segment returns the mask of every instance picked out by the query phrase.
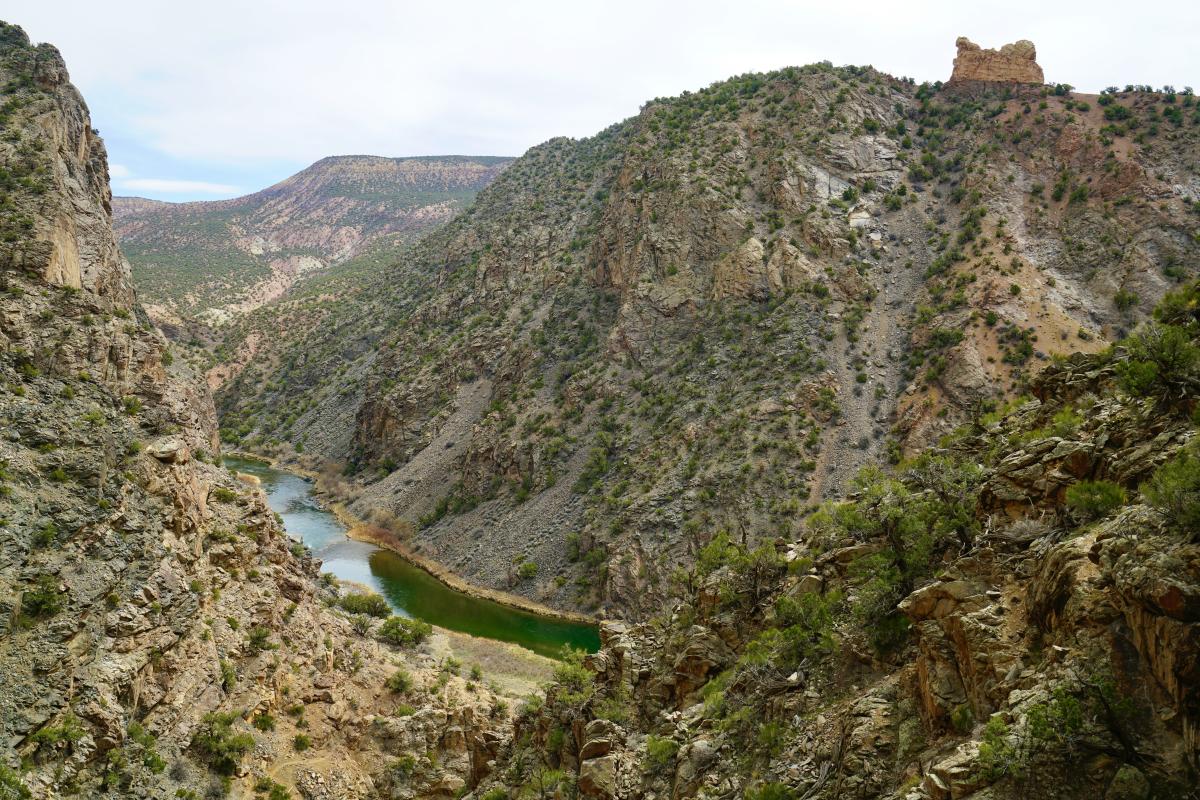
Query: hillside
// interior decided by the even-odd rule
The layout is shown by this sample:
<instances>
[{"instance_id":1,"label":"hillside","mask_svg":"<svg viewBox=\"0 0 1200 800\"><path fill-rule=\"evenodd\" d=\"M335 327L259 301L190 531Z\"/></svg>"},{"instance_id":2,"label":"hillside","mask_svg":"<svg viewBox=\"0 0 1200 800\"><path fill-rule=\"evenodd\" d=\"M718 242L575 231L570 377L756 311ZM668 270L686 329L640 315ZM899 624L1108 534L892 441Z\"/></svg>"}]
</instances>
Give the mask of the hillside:
<instances>
[{"instance_id":1,"label":"hillside","mask_svg":"<svg viewBox=\"0 0 1200 800\"><path fill-rule=\"evenodd\" d=\"M275 800L321 791L354 798L401 780L390 766L420 747L422 778L401 781L415 791L452 793L474 779L505 735L514 693L505 663L523 664L527 676L548 670L492 641L487 653L461 638L351 613L353 592L319 576L319 561L285 533L263 496L221 466L214 408L204 381L171 353L134 294L130 271L112 233L106 151L55 47L31 44L21 28L0 22L0 429L0 763L0 798L180 798L268 795ZM489 686L449 668L474 652L487 667Z\"/></svg>"},{"instance_id":2,"label":"hillside","mask_svg":"<svg viewBox=\"0 0 1200 800\"><path fill-rule=\"evenodd\" d=\"M1011 800L1102 797L1112 800L1196 797L1200 706L1200 403L1200 281L1170 295L1151 322L1104 356L1078 355L1049 367L1030 383L1031 398L966 428L893 471L875 465L859 477L852 498L826 503L794 537L749 549L721 534L708 543L681 583L682 598L642 625L607 623L601 652L560 667L544 701L528 703L516 721L513 747L474 797L496 798L574 790L589 798L742 797L755 800L858 798Z\"/></svg>"},{"instance_id":3,"label":"hillside","mask_svg":"<svg viewBox=\"0 0 1200 800\"><path fill-rule=\"evenodd\" d=\"M511 164L461 215L372 277L282 300L230 329L220 352L232 379L217 392L225 441L294 458L326 474L325 487L359 514L387 524L413 548L481 584L515 590L551 604L643 619L675 592L673 577L722 529L747 544L794 536L806 510L845 491L861 465L904 457L1024 391L1031 375L1060 356L1099 351L1136 325L1165 291L1197 273L1200 115L1194 96L1132 87L1091 97L1056 87L979 80L1002 53L980 50L949 85L913 83L866 68L814 65L734 78L697 92L648 102L639 114L589 139L547 141Z\"/></svg>"},{"instance_id":4,"label":"hillside","mask_svg":"<svg viewBox=\"0 0 1200 800\"><path fill-rule=\"evenodd\" d=\"M278 297L303 276L347 260L375 244L397 246L451 218L502 170L510 158L456 156L400 158L343 156L326 158L274 186L241 198L209 202L167 203L139 198L113 198L116 233L134 269L134 278L148 309L156 320L174 326L192 318L216 325Z\"/></svg>"}]
</instances>

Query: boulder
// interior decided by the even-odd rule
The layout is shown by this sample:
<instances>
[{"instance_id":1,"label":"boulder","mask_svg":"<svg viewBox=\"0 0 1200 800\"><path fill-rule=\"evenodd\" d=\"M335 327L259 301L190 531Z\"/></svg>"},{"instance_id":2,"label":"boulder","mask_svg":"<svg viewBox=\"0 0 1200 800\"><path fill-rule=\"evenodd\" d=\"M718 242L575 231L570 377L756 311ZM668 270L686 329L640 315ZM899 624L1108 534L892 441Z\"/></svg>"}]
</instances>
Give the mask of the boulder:
<instances>
[{"instance_id":1,"label":"boulder","mask_svg":"<svg viewBox=\"0 0 1200 800\"><path fill-rule=\"evenodd\" d=\"M932 583L913 592L898 605L899 610L915 621L944 618L957 609L969 599L973 601L972 605L977 608L987 603L979 589L967 581L956 580Z\"/></svg>"},{"instance_id":2,"label":"boulder","mask_svg":"<svg viewBox=\"0 0 1200 800\"><path fill-rule=\"evenodd\" d=\"M591 759L583 762L579 768L578 789L584 796L600 798L610 798L615 797L617 772L617 763L615 755L611 754Z\"/></svg>"},{"instance_id":3,"label":"boulder","mask_svg":"<svg viewBox=\"0 0 1200 800\"><path fill-rule=\"evenodd\" d=\"M174 437L163 437L152 442L146 446L145 453L164 463L180 464L190 461L190 453L186 445L181 439Z\"/></svg>"},{"instance_id":4,"label":"boulder","mask_svg":"<svg viewBox=\"0 0 1200 800\"><path fill-rule=\"evenodd\" d=\"M588 723L584 732L584 742L579 755L580 760L584 761L606 755L612 751L620 735L620 731L615 724L607 720L597 719Z\"/></svg>"}]
</instances>

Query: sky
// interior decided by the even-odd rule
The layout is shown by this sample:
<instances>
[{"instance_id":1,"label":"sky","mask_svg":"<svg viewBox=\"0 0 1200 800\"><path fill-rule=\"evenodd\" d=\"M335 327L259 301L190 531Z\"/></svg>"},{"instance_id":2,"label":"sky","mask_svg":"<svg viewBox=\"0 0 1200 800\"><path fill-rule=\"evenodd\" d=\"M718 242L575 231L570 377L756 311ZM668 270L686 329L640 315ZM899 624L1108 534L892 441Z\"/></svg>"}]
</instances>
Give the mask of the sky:
<instances>
[{"instance_id":1,"label":"sky","mask_svg":"<svg viewBox=\"0 0 1200 800\"><path fill-rule=\"evenodd\" d=\"M1113 84L1200 85L1200 3L1182 1L1010 0L1006 2L782 0L549 2L541 0L287 0L205 0L201 3L148 0L5 0L0 17L24 27L34 41L58 45L108 147L114 192L175 201L239 196L268 186L328 155L516 155L554 136L586 137L634 114L646 100L702 88L732 75L828 60L836 64L869 64L892 74L930 81L948 78L959 34L990 48L1021 38L1033 39L1048 82L1066 82L1091 93Z\"/></svg>"}]
</instances>

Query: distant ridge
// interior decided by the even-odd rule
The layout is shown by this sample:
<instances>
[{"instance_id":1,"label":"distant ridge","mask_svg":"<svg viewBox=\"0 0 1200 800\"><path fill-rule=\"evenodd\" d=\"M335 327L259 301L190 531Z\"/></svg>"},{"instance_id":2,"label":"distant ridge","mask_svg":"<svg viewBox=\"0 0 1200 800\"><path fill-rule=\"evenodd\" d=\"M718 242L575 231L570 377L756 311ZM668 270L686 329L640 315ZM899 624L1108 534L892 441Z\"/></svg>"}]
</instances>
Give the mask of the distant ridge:
<instances>
[{"instance_id":1,"label":"distant ridge","mask_svg":"<svg viewBox=\"0 0 1200 800\"><path fill-rule=\"evenodd\" d=\"M283 294L299 277L351 258L373 244L392 239L398 245L449 219L512 160L506 157L457 155L400 157L343 155L327 157L274 185L241 197L210 201L169 202L137 197L113 197L116 233L134 269L135 282L152 315L169 329L194 319L217 325Z\"/></svg>"}]
</instances>

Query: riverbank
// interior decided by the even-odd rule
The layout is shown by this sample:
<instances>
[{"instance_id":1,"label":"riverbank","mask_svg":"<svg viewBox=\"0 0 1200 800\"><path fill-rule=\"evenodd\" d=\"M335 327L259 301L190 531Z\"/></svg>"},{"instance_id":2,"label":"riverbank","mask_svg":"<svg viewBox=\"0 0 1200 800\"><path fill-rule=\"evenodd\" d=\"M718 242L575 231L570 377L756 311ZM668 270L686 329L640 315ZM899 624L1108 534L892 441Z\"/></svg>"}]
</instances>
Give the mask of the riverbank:
<instances>
[{"instance_id":1,"label":"riverbank","mask_svg":"<svg viewBox=\"0 0 1200 800\"><path fill-rule=\"evenodd\" d=\"M486 600L514 609L565 622L594 625L600 621L595 617L577 612L553 608L523 596L474 584L464 579L442 564L414 552L393 532L359 518L348 509L345 498L332 497L325 487L314 494L323 502L328 502L327 508L347 529L347 536L353 540L375 545L391 552L428 574L449 588L476 599ZM258 462L306 478L316 484L321 474L300 464L297 459L279 459L260 454L241 451L229 451L225 456Z\"/></svg>"},{"instance_id":2,"label":"riverbank","mask_svg":"<svg viewBox=\"0 0 1200 800\"><path fill-rule=\"evenodd\" d=\"M452 632L478 638L456 640L455 649L475 650L486 649L486 641L510 642L545 657L557 658L564 646L593 652L600 645L597 622L582 615L561 612L522 598L474 586L436 563L409 551L403 538L383 527L358 518L342 503L330 501L303 472L262 456L251 459L231 454L223 462L247 481L253 479L266 494L272 509L281 516L288 532L303 542L322 563L321 569L354 589L381 594L396 613L423 619L448 634ZM516 672L528 675L528 664Z\"/></svg>"},{"instance_id":3,"label":"riverbank","mask_svg":"<svg viewBox=\"0 0 1200 800\"><path fill-rule=\"evenodd\" d=\"M341 501L331 505L330 510L347 528L347 536L354 540L372 544L394 553L409 563L419 568L448 587L465 595L541 616L572 623L589 624L598 624L598 620L587 615L553 608L522 596L473 584L463 579L440 563L413 552L393 533L381 527L370 524L351 513Z\"/></svg>"},{"instance_id":4,"label":"riverbank","mask_svg":"<svg viewBox=\"0 0 1200 800\"><path fill-rule=\"evenodd\" d=\"M268 466L274 469L288 472L305 478L315 483L319 477L319 473L306 467L296 460L275 458L258 453L237 450L223 451L222 458L231 458L254 462Z\"/></svg>"}]
</instances>

